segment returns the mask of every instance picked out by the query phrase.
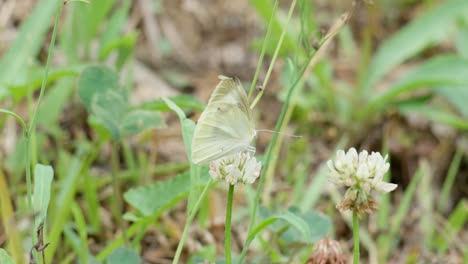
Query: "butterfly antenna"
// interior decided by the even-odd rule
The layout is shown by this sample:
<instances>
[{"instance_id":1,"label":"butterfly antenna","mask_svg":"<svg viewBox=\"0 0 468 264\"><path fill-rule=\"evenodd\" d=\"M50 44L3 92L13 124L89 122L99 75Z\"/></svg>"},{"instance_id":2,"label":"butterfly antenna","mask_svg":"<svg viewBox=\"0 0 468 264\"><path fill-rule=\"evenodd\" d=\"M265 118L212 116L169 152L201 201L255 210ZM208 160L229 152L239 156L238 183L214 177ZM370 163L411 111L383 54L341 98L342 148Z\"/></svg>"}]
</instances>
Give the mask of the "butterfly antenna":
<instances>
[{"instance_id":1,"label":"butterfly antenna","mask_svg":"<svg viewBox=\"0 0 468 264\"><path fill-rule=\"evenodd\" d=\"M275 133L287 136L294 138L302 138L302 136L300 136L292 134L284 133L271 130L264 129L255 130L258 132L268 132Z\"/></svg>"}]
</instances>

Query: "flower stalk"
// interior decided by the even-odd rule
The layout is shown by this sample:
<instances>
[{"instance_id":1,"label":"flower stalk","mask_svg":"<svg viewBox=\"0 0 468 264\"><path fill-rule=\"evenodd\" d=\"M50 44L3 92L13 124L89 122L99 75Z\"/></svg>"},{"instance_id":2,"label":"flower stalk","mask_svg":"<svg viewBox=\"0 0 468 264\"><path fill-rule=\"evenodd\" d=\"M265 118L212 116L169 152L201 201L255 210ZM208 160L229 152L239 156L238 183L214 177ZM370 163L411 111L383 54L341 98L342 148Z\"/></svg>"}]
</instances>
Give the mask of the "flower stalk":
<instances>
[{"instance_id":1,"label":"flower stalk","mask_svg":"<svg viewBox=\"0 0 468 264\"><path fill-rule=\"evenodd\" d=\"M231 227L232 209L234 190L235 185L231 184L230 183L229 188L227 204L226 212L225 229L225 263L227 264L231 264L232 262L231 249Z\"/></svg>"},{"instance_id":2,"label":"flower stalk","mask_svg":"<svg viewBox=\"0 0 468 264\"><path fill-rule=\"evenodd\" d=\"M359 244L359 216L357 212L353 212L353 232L354 248L354 252L353 263L355 264L359 264L360 253Z\"/></svg>"},{"instance_id":3,"label":"flower stalk","mask_svg":"<svg viewBox=\"0 0 468 264\"><path fill-rule=\"evenodd\" d=\"M379 152L372 152L370 155L366 150L362 151L358 154L356 149L352 148L345 152L342 150L337 151L335 160L329 160L327 164L329 168L329 180L338 186L342 186L347 188L346 192L343 199L337 206L340 211L353 210L353 218L354 264L358 264L360 252L359 249L359 217L363 214L369 214L377 209L377 205L371 195L372 190L376 190L382 192L389 192L395 190L397 185L392 183L388 183L383 181L384 176L390 168L390 164L387 161L388 156L383 157Z\"/></svg>"}]
</instances>

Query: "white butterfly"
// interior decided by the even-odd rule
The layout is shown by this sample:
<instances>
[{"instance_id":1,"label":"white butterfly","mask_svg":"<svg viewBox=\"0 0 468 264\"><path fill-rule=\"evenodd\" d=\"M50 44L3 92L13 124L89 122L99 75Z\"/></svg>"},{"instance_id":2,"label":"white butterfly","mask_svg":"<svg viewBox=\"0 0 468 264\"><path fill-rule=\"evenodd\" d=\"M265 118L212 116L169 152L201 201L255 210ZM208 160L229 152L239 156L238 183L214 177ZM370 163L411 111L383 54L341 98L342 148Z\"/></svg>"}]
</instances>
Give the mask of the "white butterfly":
<instances>
[{"instance_id":1,"label":"white butterfly","mask_svg":"<svg viewBox=\"0 0 468 264\"><path fill-rule=\"evenodd\" d=\"M250 151L255 152L255 147L251 146L250 144L256 134L253 118L246 93L238 80L234 81L231 77L219 76L220 82L215 89L211 96L207 106L201 115L196 126L192 142L192 162L196 164L205 164L223 157L243 151Z\"/></svg>"}]
</instances>

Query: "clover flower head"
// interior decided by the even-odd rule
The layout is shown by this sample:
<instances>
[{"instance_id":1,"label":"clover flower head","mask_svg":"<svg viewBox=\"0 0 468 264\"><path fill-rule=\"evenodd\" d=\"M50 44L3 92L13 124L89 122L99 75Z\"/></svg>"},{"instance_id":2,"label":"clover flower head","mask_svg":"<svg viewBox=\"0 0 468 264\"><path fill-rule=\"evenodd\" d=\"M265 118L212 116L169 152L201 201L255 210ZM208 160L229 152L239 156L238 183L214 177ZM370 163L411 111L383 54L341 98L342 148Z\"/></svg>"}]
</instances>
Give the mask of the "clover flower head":
<instances>
[{"instance_id":1,"label":"clover flower head","mask_svg":"<svg viewBox=\"0 0 468 264\"><path fill-rule=\"evenodd\" d=\"M221 158L210 163L210 169L209 173L213 179L217 179L224 180L230 184L233 185L237 184L238 182L246 184L251 184L259 177L261 168L261 163L257 161L255 157L251 156L251 152L239 152L239 153L229 156Z\"/></svg>"},{"instance_id":2,"label":"clover flower head","mask_svg":"<svg viewBox=\"0 0 468 264\"><path fill-rule=\"evenodd\" d=\"M350 209L360 213L364 212L369 213L375 210L376 206L370 195L372 190L376 190L382 192L389 192L394 190L397 186L396 184L384 182L383 178L385 174L389 169L390 165L387 161L388 156L383 157L379 152L373 152L369 155L367 151L362 151L358 154L355 148L351 148L346 153L342 150L338 150L334 161L330 160L327 163L329 170L329 180L339 186L348 187L344 199L337 207L341 210L345 210Z\"/></svg>"}]
</instances>

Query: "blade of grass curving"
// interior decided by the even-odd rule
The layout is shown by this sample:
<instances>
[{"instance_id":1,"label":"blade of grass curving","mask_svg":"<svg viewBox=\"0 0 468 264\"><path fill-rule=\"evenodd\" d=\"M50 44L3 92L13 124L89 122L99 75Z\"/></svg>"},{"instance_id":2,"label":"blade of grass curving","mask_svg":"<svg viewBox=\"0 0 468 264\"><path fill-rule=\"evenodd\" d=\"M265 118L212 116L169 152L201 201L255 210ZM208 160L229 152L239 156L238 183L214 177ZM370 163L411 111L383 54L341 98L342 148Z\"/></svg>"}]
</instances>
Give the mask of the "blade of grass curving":
<instances>
[{"instance_id":1,"label":"blade of grass curving","mask_svg":"<svg viewBox=\"0 0 468 264\"><path fill-rule=\"evenodd\" d=\"M395 241L395 237L401 225L407 214L411 204L411 202L415 194L416 188L422 178L428 170L426 163L421 163L418 169L413 176L411 181L409 185L405 191L402 201L401 201L391 222L389 231L385 234L386 238L385 238L381 248L379 250L379 263L385 263L392 248L391 241Z\"/></svg>"},{"instance_id":2,"label":"blade of grass curving","mask_svg":"<svg viewBox=\"0 0 468 264\"><path fill-rule=\"evenodd\" d=\"M22 127L23 131L23 135L27 136L27 132L28 130L26 124L22 118L20 116L13 112L5 109L0 109L0 113L3 113L9 115L13 117L19 121Z\"/></svg>"},{"instance_id":3,"label":"blade of grass curving","mask_svg":"<svg viewBox=\"0 0 468 264\"><path fill-rule=\"evenodd\" d=\"M456 236L463 228L465 226L468 219L468 199L462 199L457 205L454 209L452 213L449 215L448 220L445 224L444 229L446 237L445 238L441 236L437 236L435 240L436 247L439 254L444 254L446 250L447 250L449 246L451 241L453 241ZM464 243L456 243L459 245ZM465 246L465 251L467 250Z\"/></svg>"},{"instance_id":4,"label":"blade of grass curving","mask_svg":"<svg viewBox=\"0 0 468 264\"><path fill-rule=\"evenodd\" d=\"M449 199L451 192L453 186L463 157L463 152L462 148L458 148L453 158L446 176L444 181L442 187L441 193L438 202L438 206L437 206L439 211L444 212L447 210L449 203Z\"/></svg>"}]
</instances>

